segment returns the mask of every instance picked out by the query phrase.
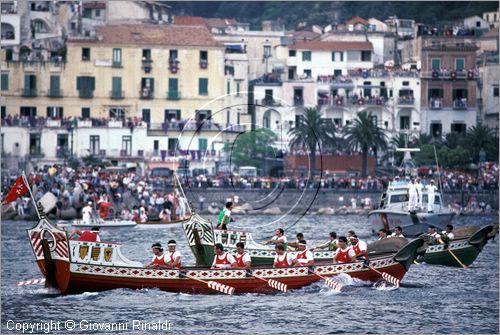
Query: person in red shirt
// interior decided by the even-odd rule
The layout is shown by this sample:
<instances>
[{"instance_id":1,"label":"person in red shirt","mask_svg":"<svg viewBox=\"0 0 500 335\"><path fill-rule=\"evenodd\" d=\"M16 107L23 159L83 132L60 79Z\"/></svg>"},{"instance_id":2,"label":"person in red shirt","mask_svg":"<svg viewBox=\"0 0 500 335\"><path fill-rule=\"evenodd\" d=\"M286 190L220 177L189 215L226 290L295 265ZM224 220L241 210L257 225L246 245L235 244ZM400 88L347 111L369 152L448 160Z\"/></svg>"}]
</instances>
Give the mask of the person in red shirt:
<instances>
[{"instance_id":1,"label":"person in red shirt","mask_svg":"<svg viewBox=\"0 0 500 335\"><path fill-rule=\"evenodd\" d=\"M304 240L299 240L298 245L298 252L297 252L295 257L292 262L294 266L309 266L314 265L314 258L312 253L308 248L307 250L306 241Z\"/></svg>"},{"instance_id":2,"label":"person in red shirt","mask_svg":"<svg viewBox=\"0 0 500 335\"><path fill-rule=\"evenodd\" d=\"M239 241L236 245L237 253L235 257L236 262L232 264L232 267L235 268L246 269L250 269L251 263L251 258L249 254L244 249L244 243Z\"/></svg>"},{"instance_id":3,"label":"person in red shirt","mask_svg":"<svg viewBox=\"0 0 500 335\"><path fill-rule=\"evenodd\" d=\"M151 246L154 255L150 263L144 266L147 268L167 268L167 264L165 260L165 255L163 252L164 250L159 242L155 243Z\"/></svg>"},{"instance_id":4,"label":"person in red shirt","mask_svg":"<svg viewBox=\"0 0 500 335\"><path fill-rule=\"evenodd\" d=\"M351 247L347 245L347 238L344 236L340 236L338 239L338 244L339 248L337 249L336 253L333 258L333 262L336 263L344 263L355 262L356 260L356 255L354 251Z\"/></svg>"},{"instance_id":5,"label":"person in red shirt","mask_svg":"<svg viewBox=\"0 0 500 335\"><path fill-rule=\"evenodd\" d=\"M273 265L275 269L276 268L288 267L292 266L293 258L292 254L287 252L285 252L285 248L283 244L277 244L275 247L276 254Z\"/></svg>"},{"instance_id":6,"label":"person in red shirt","mask_svg":"<svg viewBox=\"0 0 500 335\"><path fill-rule=\"evenodd\" d=\"M91 242L100 242L99 231L99 227L92 227L90 231L88 230L81 231L77 230L72 233L70 238L70 240L72 236L77 235L79 236L78 240L80 241Z\"/></svg>"},{"instance_id":7,"label":"person in red shirt","mask_svg":"<svg viewBox=\"0 0 500 335\"><path fill-rule=\"evenodd\" d=\"M215 247L215 253L214 262L213 260L212 268L226 269L228 268L235 267L232 265L236 263L236 262L235 258L230 254L224 251L224 248L222 244L218 243L216 243L214 249Z\"/></svg>"}]
</instances>

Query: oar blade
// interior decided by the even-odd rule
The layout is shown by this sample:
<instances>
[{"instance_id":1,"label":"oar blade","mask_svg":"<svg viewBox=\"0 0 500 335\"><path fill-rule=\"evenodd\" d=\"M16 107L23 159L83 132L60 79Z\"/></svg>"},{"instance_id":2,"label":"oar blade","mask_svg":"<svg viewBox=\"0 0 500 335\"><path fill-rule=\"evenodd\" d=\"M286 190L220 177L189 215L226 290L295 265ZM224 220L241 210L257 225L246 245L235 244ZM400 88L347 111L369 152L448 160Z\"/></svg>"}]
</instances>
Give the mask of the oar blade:
<instances>
[{"instance_id":1,"label":"oar blade","mask_svg":"<svg viewBox=\"0 0 500 335\"><path fill-rule=\"evenodd\" d=\"M392 276L387 273L383 272L385 273L382 273L382 278L391 284L398 288L400 285L400 280L395 277Z\"/></svg>"},{"instance_id":2,"label":"oar blade","mask_svg":"<svg viewBox=\"0 0 500 335\"><path fill-rule=\"evenodd\" d=\"M21 281L17 283L17 286L23 286L39 284L44 284L45 282L45 278L40 278L38 279L33 279L25 281Z\"/></svg>"},{"instance_id":3,"label":"oar blade","mask_svg":"<svg viewBox=\"0 0 500 335\"><path fill-rule=\"evenodd\" d=\"M285 293L287 292L287 288L288 289L286 284L282 283L272 279L267 280L267 281L270 287L275 288L273 289L279 290Z\"/></svg>"},{"instance_id":4,"label":"oar blade","mask_svg":"<svg viewBox=\"0 0 500 335\"><path fill-rule=\"evenodd\" d=\"M234 293L235 289L236 288L226 285L213 281L208 281L207 283L208 287L219 292L226 294L231 295Z\"/></svg>"},{"instance_id":5,"label":"oar blade","mask_svg":"<svg viewBox=\"0 0 500 335\"><path fill-rule=\"evenodd\" d=\"M336 281L331 278L326 278L325 281L326 285L338 292L341 292L343 287L344 286L340 283Z\"/></svg>"}]
</instances>

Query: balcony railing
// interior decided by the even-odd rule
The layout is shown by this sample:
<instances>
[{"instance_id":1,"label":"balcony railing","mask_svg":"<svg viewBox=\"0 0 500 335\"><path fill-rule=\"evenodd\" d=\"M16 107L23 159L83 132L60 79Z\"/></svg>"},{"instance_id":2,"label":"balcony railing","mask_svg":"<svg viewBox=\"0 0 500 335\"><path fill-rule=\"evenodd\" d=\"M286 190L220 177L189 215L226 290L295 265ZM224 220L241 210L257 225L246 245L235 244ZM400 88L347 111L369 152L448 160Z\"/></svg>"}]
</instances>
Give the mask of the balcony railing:
<instances>
[{"instance_id":1,"label":"balcony railing","mask_svg":"<svg viewBox=\"0 0 500 335\"><path fill-rule=\"evenodd\" d=\"M269 97L259 100L256 101L256 104L264 106L281 106L281 104L280 102L276 100L271 97Z\"/></svg>"},{"instance_id":2,"label":"balcony railing","mask_svg":"<svg viewBox=\"0 0 500 335\"><path fill-rule=\"evenodd\" d=\"M150 73L152 69L152 59L149 59L143 58L142 62L142 66L143 70L147 73Z\"/></svg>"},{"instance_id":3,"label":"balcony railing","mask_svg":"<svg viewBox=\"0 0 500 335\"><path fill-rule=\"evenodd\" d=\"M21 91L21 95L24 97L30 98L35 97L38 95L38 92L36 88L23 88Z\"/></svg>"},{"instance_id":4,"label":"balcony railing","mask_svg":"<svg viewBox=\"0 0 500 335\"><path fill-rule=\"evenodd\" d=\"M169 59L169 69L171 73L177 73L179 69L179 64L180 62L176 59Z\"/></svg>"},{"instance_id":5,"label":"balcony railing","mask_svg":"<svg viewBox=\"0 0 500 335\"><path fill-rule=\"evenodd\" d=\"M63 96L63 92L60 88L59 90L53 89L49 89L48 93L47 91L47 96L53 98L62 98Z\"/></svg>"},{"instance_id":6,"label":"balcony railing","mask_svg":"<svg viewBox=\"0 0 500 335\"><path fill-rule=\"evenodd\" d=\"M214 131L221 132L219 131L230 132L240 132L245 131L246 127L245 125L227 124L221 124L213 122L205 121L207 122L197 121L182 121L180 120L176 122L150 123L149 130L161 130L165 133L172 131Z\"/></svg>"},{"instance_id":7,"label":"balcony railing","mask_svg":"<svg viewBox=\"0 0 500 335\"><path fill-rule=\"evenodd\" d=\"M154 99L154 91L148 88L144 88L139 92L141 100L142 99Z\"/></svg>"},{"instance_id":8,"label":"balcony railing","mask_svg":"<svg viewBox=\"0 0 500 335\"><path fill-rule=\"evenodd\" d=\"M79 97L83 99L89 99L93 98L93 91L87 90L79 90Z\"/></svg>"},{"instance_id":9,"label":"balcony railing","mask_svg":"<svg viewBox=\"0 0 500 335\"><path fill-rule=\"evenodd\" d=\"M398 105L414 105L415 102L415 98L412 96L402 96L398 98Z\"/></svg>"},{"instance_id":10,"label":"balcony railing","mask_svg":"<svg viewBox=\"0 0 500 335\"><path fill-rule=\"evenodd\" d=\"M442 69L444 70L438 70L426 71L422 72L422 78L427 78L447 80L473 80L478 77L477 70L473 69L467 70L448 70Z\"/></svg>"},{"instance_id":11,"label":"balcony railing","mask_svg":"<svg viewBox=\"0 0 500 335\"><path fill-rule=\"evenodd\" d=\"M124 99L125 96L124 91L117 91L113 90L109 92L111 100L112 99Z\"/></svg>"},{"instance_id":12,"label":"balcony railing","mask_svg":"<svg viewBox=\"0 0 500 335\"><path fill-rule=\"evenodd\" d=\"M112 61L112 68L121 68L123 67L121 62L116 61Z\"/></svg>"},{"instance_id":13,"label":"balcony railing","mask_svg":"<svg viewBox=\"0 0 500 335\"><path fill-rule=\"evenodd\" d=\"M468 106L467 101L467 99L457 99L453 101L453 109L456 110L467 110Z\"/></svg>"},{"instance_id":14,"label":"balcony railing","mask_svg":"<svg viewBox=\"0 0 500 335\"><path fill-rule=\"evenodd\" d=\"M304 104L304 102L303 98L299 97L295 97L294 100L294 106L303 106Z\"/></svg>"},{"instance_id":15,"label":"balcony railing","mask_svg":"<svg viewBox=\"0 0 500 335\"><path fill-rule=\"evenodd\" d=\"M208 67L208 61L206 60L201 60L200 63L200 68L203 69L207 69Z\"/></svg>"},{"instance_id":16,"label":"balcony railing","mask_svg":"<svg viewBox=\"0 0 500 335\"><path fill-rule=\"evenodd\" d=\"M181 98L181 92L179 91L167 91L166 94L166 99L169 100L180 100Z\"/></svg>"},{"instance_id":17,"label":"balcony railing","mask_svg":"<svg viewBox=\"0 0 500 335\"><path fill-rule=\"evenodd\" d=\"M431 98L429 101L429 108L432 110L439 110L443 108L443 103L442 99L436 98Z\"/></svg>"}]
</instances>

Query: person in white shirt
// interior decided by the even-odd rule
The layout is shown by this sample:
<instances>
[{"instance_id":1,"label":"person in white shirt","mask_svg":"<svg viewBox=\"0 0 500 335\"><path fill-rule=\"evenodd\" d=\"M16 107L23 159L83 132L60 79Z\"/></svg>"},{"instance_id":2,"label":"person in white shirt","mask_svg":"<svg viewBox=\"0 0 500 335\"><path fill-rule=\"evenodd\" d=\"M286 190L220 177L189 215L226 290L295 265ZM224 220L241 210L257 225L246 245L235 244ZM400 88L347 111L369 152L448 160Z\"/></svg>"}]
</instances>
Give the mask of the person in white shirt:
<instances>
[{"instance_id":1,"label":"person in white shirt","mask_svg":"<svg viewBox=\"0 0 500 335\"><path fill-rule=\"evenodd\" d=\"M236 262L235 257L230 254L224 251L223 245L219 243L217 243L214 248L215 250L215 255L214 260L211 268L227 269L232 267Z\"/></svg>"},{"instance_id":2,"label":"person in white shirt","mask_svg":"<svg viewBox=\"0 0 500 335\"><path fill-rule=\"evenodd\" d=\"M271 244L276 244L274 245L281 244L285 244L287 243L287 239L285 235L284 236L284 231L282 228L278 228L275 232L275 236L269 240L268 240L263 243L264 245Z\"/></svg>"},{"instance_id":3,"label":"person in white shirt","mask_svg":"<svg viewBox=\"0 0 500 335\"><path fill-rule=\"evenodd\" d=\"M91 208L92 203L93 202L89 201L86 206L82 208L82 220L84 224L89 224L91 223L92 213L92 206Z\"/></svg>"},{"instance_id":4,"label":"person in white shirt","mask_svg":"<svg viewBox=\"0 0 500 335\"><path fill-rule=\"evenodd\" d=\"M442 231L442 236L446 236L448 239L449 240L453 240L454 238L454 233L452 232L454 228L453 225L449 224L448 224L445 231Z\"/></svg>"},{"instance_id":5,"label":"person in white shirt","mask_svg":"<svg viewBox=\"0 0 500 335\"><path fill-rule=\"evenodd\" d=\"M426 190L427 188L428 201L428 205L427 209L429 213L432 213L434 209L435 193L437 190L437 188L434 183L434 180L431 180L429 186L428 184Z\"/></svg>"},{"instance_id":6,"label":"person in white shirt","mask_svg":"<svg viewBox=\"0 0 500 335\"><path fill-rule=\"evenodd\" d=\"M358 239L357 235L353 234L350 239L351 241L351 247L355 253L355 257L360 257L362 256L366 261L368 258L367 243L363 241Z\"/></svg>"},{"instance_id":7,"label":"person in white shirt","mask_svg":"<svg viewBox=\"0 0 500 335\"><path fill-rule=\"evenodd\" d=\"M391 235L391 237L400 237L404 238L404 235L402 233L402 228L400 226L396 226L394 229L394 231Z\"/></svg>"},{"instance_id":8,"label":"person in white shirt","mask_svg":"<svg viewBox=\"0 0 500 335\"><path fill-rule=\"evenodd\" d=\"M309 266L314 265L314 258L312 253L308 248L307 250L307 245L305 240L299 240L298 243L298 250L299 250L296 254L294 259L292 261L292 265L297 266Z\"/></svg>"},{"instance_id":9,"label":"person in white shirt","mask_svg":"<svg viewBox=\"0 0 500 335\"><path fill-rule=\"evenodd\" d=\"M439 243L440 240L441 242L441 235L437 233L437 230L435 226L429 226L427 234L434 240Z\"/></svg>"},{"instance_id":10,"label":"person in white shirt","mask_svg":"<svg viewBox=\"0 0 500 335\"><path fill-rule=\"evenodd\" d=\"M421 182L420 178L416 178L416 186L418 194L418 205L417 205L419 209L422 209L423 207L422 199L423 197L423 188L424 188L422 183Z\"/></svg>"},{"instance_id":11,"label":"person in white shirt","mask_svg":"<svg viewBox=\"0 0 500 335\"><path fill-rule=\"evenodd\" d=\"M415 211L416 208L418 204L418 191L417 186L414 179L412 179L410 183L408 185L408 198L409 196L408 210L411 212Z\"/></svg>"},{"instance_id":12,"label":"person in white shirt","mask_svg":"<svg viewBox=\"0 0 500 335\"><path fill-rule=\"evenodd\" d=\"M174 240L169 240L167 246L168 244L168 252L164 255L164 260L168 268L180 269L181 265L181 254L180 252L176 250L176 241Z\"/></svg>"}]
</instances>

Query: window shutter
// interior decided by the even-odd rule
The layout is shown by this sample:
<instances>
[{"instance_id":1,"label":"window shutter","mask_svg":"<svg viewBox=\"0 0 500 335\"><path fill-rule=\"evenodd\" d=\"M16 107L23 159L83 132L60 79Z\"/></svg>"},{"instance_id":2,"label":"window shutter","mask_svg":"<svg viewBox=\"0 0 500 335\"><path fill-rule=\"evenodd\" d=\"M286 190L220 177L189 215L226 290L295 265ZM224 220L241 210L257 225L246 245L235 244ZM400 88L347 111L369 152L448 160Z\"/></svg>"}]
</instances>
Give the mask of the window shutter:
<instances>
[{"instance_id":1,"label":"window shutter","mask_svg":"<svg viewBox=\"0 0 500 335\"><path fill-rule=\"evenodd\" d=\"M10 89L8 87L8 74L1 74L1 90L6 90Z\"/></svg>"},{"instance_id":2,"label":"window shutter","mask_svg":"<svg viewBox=\"0 0 500 335\"><path fill-rule=\"evenodd\" d=\"M24 86L25 90L29 90L31 86L31 76L29 75L25 75L24 84Z\"/></svg>"},{"instance_id":3,"label":"window shutter","mask_svg":"<svg viewBox=\"0 0 500 335\"><path fill-rule=\"evenodd\" d=\"M112 77L112 91L113 95L120 95L121 93L121 77Z\"/></svg>"},{"instance_id":4,"label":"window shutter","mask_svg":"<svg viewBox=\"0 0 500 335\"><path fill-rule=\"evenodd\" d=\"M50 89L52 93L58 93L60 90L60 77L58 76L51 76L50 79Z\"/></svg>"},{"instance_id":5,"label":"window shutter","mask_svg":"<svg viewBox=\"0 0 500 335\"><path fill-rule=\"evenodd\" d=\"M90 87L91 91L94 91L95 89L95 77L89 77L90 81Z\"/></svg>"},{"instance_id":6,"label":"window shutter","mask_svg":"<svg viewBox=\"0 0 500 335\"><path fill-rule=\"evenodd\" d=\"M169 94L173 96L173 95L177 95L178 89L178 82L177 78L169 78Z\"/></svg>"},{"instance_id":7,"label":"window shutter","mask_svg":"<svg viewBox=\"0 0 500 335\"><path fill-rule=\"evenodd\" d=\"M152 78L150 79L151 87L151 92L154 92L154 78Z\"/></svg>"}]
</instances>

